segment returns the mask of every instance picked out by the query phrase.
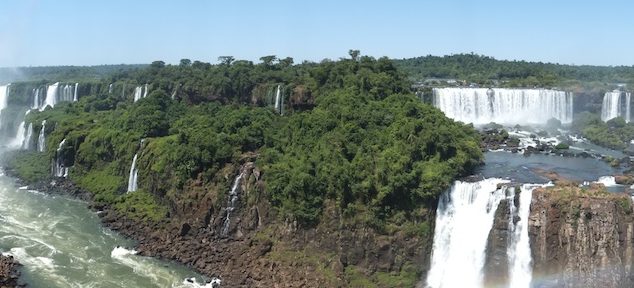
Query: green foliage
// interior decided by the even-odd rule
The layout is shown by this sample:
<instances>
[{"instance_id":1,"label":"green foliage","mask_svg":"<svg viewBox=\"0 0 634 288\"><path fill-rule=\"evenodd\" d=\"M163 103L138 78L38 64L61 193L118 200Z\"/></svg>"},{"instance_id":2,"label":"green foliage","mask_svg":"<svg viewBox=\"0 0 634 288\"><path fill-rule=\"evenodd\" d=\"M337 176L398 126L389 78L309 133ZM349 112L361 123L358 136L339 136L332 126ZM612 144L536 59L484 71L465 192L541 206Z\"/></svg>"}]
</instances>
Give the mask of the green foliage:
<instances>
[{"instance_id":1,"label":"green foliage","mask_svg":"<svg viewBox=\"0 0 634 288\"><path fill-rule=\"evenodd\" d=\"M218 173L236 166L246 154L257 155L267 197L280 216L307 225L317 224L326 203L333 203L350 217L388 232L403 226L414 210L434 205L440 192L447 188L454 178L469 172L482 161L478 136L472 128L448 119L439 111L410 94L410 83L389 59L360 56L358 51L350 50L350 59L293 65L293 59L266 55L259 64L221 56L219 65L184 59L177 66L156 61L146 68L118 73L97 84L86 85L79 102L58 104L55 108L32 112L26 119L39 132L42 120L46 120L47 150L43 159L48 163L55 156L58 143L66 138L66 144L59 153L64 164L72 167L70 177L82 187L94 193L96 200L111 204L134 217L156 220L164 216L164 207L174 207L188 183L194 180L217 186L229 186L232 180L219 180ZM136 153L140 191L125 194L130 164ZM287 113L282 117L272 111L269 93L280 85ZM151 91L147 97L132 102L133 88L146 83ZM429 226L411 227L412 233L428 233ZM42 84L33 83L20 88L25 92ZM388 221L392 216L401 220Z\"/></svg>"},{"instance_id":2,"label":"green foliage","mask_svg":"<svg viewBox=\"0 0 634 288\"><path fill-rule=\"evenodd\" d=\"M627 66L612 67L606 66L578 66L536 62L499 60L489 57L470 53L472 54L459 54L447 56L428 56L398 60L394 60L396 66L415 79L435 78L464 80L482 84L494 84L513 87L551 87L564 85L568 86L571 80L587 82L627 83L634 81L634 68Z\"/></svg>"},{"instance_id":3,"label":"green foliage","mask_svg":"<svg viewBox=\"0 0 634 288\"><path fill-rule=\"evenodd\" d=\"M22 152L11 155L7 160L7 166L12 167L18 176L28 182L36 182L47 178L50 173L50 164L45 156L43 158L41 153L31 152Z\"/></svg>"},{"instance_id":4,"label":"green foliage","mask_svg":"<svg viewBox=\"0 0 634 288\"><path fill-rule=\"evenodd\" d=\"M576 115L572 127L574 130L580 132L582 136L599 145L614 149L625 149L631 139L634 139L634 123L625 123L624 119L620 117L610 120L606 123L601 121L599 116L587 112Z\"/></svg>"},{"instance_id":5,"label":"green foliage","mask_svg":"<svg viewBox=\"0 0 634 288\"><path fill-rule=\"evenodd\" d=\"M560 143L555 146L555 149L560 150L562 150L569 149L569 145L565 143Z\"/></svg>"}]
</instances>

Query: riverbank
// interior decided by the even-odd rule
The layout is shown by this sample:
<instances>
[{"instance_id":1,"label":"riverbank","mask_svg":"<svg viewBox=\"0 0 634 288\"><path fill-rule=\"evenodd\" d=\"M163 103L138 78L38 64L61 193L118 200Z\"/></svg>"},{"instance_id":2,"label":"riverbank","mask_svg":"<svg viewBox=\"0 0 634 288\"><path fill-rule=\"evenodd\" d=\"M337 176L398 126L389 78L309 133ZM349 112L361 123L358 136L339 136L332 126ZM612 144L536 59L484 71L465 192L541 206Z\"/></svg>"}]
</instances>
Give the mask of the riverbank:
<instances>
[{"instance_id":1,"label":"riverbank","mask_svg":"<svg viewBox=\"0 0 634 288\"><path fill-rule=\"evenodd\" d=\"M426 220L418 225L411 224L406 230L402 227L387 227L395 232L385 231L381 233L360 223L343 222L339 211L332 205L319 226L308 229L299 228L296 223L279 222L267 201L248 203L247 198L256 193L254 189L259 185L256 175L260 173L253 164L245 163L240 168L245 174L238 183L241 196L240 204L232 213L231 221L226 222L225 209L216 207L210 202L197 196L203 187L193 185L185 190L186 199L199 199L193 203L179 203L168 219L160 222L152 222L131 218L114 207L93 201L90 193L81 189L70 180L58 178L29 183L19 179L20 185L49 194L66 195L85 200L90 208L97 212L104 226L136 241L137 245L133 248L141 255L177 262L193 269L210 279L219 278L225 287L338 287L353 286L376 287L386 286L399 287L412 287L420 280L431 251L431 227ZM19 178L15 171L9 169L6 174ZM428 213L427 219L434 219L433 213Z\"/></svg>"}]
</instances>

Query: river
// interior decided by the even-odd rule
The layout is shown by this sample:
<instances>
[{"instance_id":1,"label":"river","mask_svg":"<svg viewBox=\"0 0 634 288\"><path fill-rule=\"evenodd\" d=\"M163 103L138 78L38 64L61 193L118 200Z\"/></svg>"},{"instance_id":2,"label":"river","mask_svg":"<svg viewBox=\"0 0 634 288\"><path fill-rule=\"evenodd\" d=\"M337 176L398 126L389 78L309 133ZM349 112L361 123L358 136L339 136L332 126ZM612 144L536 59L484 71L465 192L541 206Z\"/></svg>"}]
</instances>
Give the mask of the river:
<instances>
[{"instance_id":1,"label":"river","mask_svg":"<svg viewBox=\"0 0 634 288\"><path fill-rule=\"evenodd\" d=\"M135 251L123 247L133 247L135 243L114 232L102 227L96 213L88 209L85 202L61 196L51 196L40 192L17 187L16 180L0 173L0 251L14 256L24 265L22 269L22 280L32 287L204 287L197 283L203 281L200 275L182 266L147 257L135 255ZM185 279L192 278L197 279L196 283L191 283Z\"/></svg>"}]
</instances>

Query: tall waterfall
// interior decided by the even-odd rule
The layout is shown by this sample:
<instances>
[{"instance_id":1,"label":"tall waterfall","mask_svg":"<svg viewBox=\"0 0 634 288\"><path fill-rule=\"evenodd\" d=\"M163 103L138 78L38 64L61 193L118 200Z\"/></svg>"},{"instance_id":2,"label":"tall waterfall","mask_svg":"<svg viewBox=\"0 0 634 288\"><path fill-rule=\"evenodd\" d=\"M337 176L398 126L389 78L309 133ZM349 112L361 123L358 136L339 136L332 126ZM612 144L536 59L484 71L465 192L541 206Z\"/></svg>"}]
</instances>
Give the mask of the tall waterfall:
<instances>
[{"instance_id":1,"label":"tall waterfall","mask_svg":"<svg viewBox=\"0 0 634 288\"><path fill-rule=\"evenodd\" d=\"M602 103L601 120L606 121L618 117L623 117L626 122L630 122L631 114L631 93L627 92L622 92L619 90L615 90L610 92L605 92Z\"/></svg>"},{"instance_id":2,"label":"tall waterfall","mask_svg":"<svg viewBox=\"0 0 634 288\"><path fill-rule=\"evenodd\" d=\"M137 191L138 187L137 184L138 170L136 167L137 158L138 154L135 154L133 158L133 159L129 173L128 187L127 192L132 192Z\"/></svg>"},{"instance_id":3,"label":"tall waterfall","mask_svg":"<svg viewBox=\"0 0 634 288\"><path fill-rule=\"evenodd\" d=\"M33 124L31 123L29 123L23 143L21 148L24 150L30 150L31 148L31 141L33 134Z\"/></svg>"},{"instance_id":4,"label":"tall waterfall","mask_svg":"<svg viewBox=\"0 0 634 288\"><path fill-rule=\"evenodd\" d=\"M531 263L532 259L529 240L528 229L528 219L530 212L530 204L532 200L532 193L535 188L545 186L541 185L523 184L520 189L519 206L515 202L515 205L511 205L511 210L519 210L511 212L511 218L515 215L519 216L519 220L515 225L513 220L509 221L512 226L510 230L514 232L510 247L508 248L510 281L510 287L517 288L529 288L532 280L532 268Z\"/></svg>"},{"instance_id":5,"label":"tall waterfall","mask_svg":"<svg viewBox=\"0 0 634 288\"><path fill-rule=\"evenodd\" d=\"M138 86L135 88L134 97L134 102L136 102L141 99L147 97L148 91L148 84L144 84L146 85Z\"/></svg>"},{"instance_id":6,"label":"tall waterfall","mask_svg":"<svg viewBox=\"0 0 634 288\"><path fill-rule=\"evenodd\" d=\"M78 100L78 87L79 83L75 83L73 98L73 102L77 102Z\"/></svg>"},{"instance_id":7,"label":"tall waterfall","mask_svg":"<svg viewBox=\"0 0 634 288\"><path fill-rule=\"evenodd\" d=\"M43 93L41 86L40 88L35 88L32 90L33 96L33 104L31 108L32 109L39 109L42 104L42 100L41 97Z\"/></svg>"},{"instance_id":8,"label":"tall waterfall","mask_svg":"<svg viewBox=\"0 0 634 288\"><path fill-rule=\"evenodd\" d=\"M499 204L502 200L515 201L515 187L497 186L508 181L500 179L492 178L473 183L457 181L450 190L442 194L439 203L437 210L431 267L427 278L427 287L439 288L458 287L483 287L487 243L490 231L493 227L495 214ZM531 256L528 232L528 218L533 189L542 185L524 184L520 189L519 204L512 202L509 222L510 226L511 238L506 253L508 258L510 287L529 288L532 279ZM513 221L514 217L520 217L518 222Z\"/></svg>"},{"instance_id":9,"label":"tall waterfall","mask_svg":"<svg viewBox=\"0 0 634 288\"><path fill-rule=\"evenodd\" d=\"M226 210L226 215L221 233L224 236L228 235L231 221L230 220L231 212L235 210L239 195L240 182L244 176L245 171L241 171L235 179L229 194L229 197Z\"/></svg>"},{"instance_id":10,"label":"tall waterfall","mask_svg":"<svg viewBox=\"0 0 634 288\"><path fill-rule=\"evenodd\" d=\"M30 113L30 110L27 110L24 115L24 117L22 121L18 126L18 128L15 136L11 142L9 146L12 148L17 149L24 149L24 142L26 139L27 135L26 122L25 123L27 115ZM32 131L32 125L31 127L31 133Z\"/></svg>"},{"instance_id":11,"label":"tall waterfall","mask_svg":"<svg viewBox=\"0 0 634 288\"><path fill-rule=\"evenodd\" d=\"M280 113L281 115L281 101L280 101L281 96L281 92L280 85L278 85L276 91L275 101L275 105L274 107L276 112Z\"/></svg>"},{"instance_id":12,"label":"tall waterfall","mask_svg":"<svg viewBox=\"0 0 634 288\"><path fill-rule=\"evenodd\" d=\"M9 95L10 93L10 85L12 84L7 84L9 85L4 85L0 86L0 112L7 107Z\"/></svg>"},{"instance_id":13,"label":"tall waterfall","mask_svg":"<svg viewBox=\"0 0 634 288\"><path fill-rule=\"evenodd\" d=\"M573 116L573 96L570 92L542 89L468 88L434 88L433 93L433 105L444 112L446 116L455 120L478 125L493 122L504 124L544 124L551 118L555 118L564 123L571 123Z\"/></svg>"},{"instance_id":14,"label":"tall waterfall","mask_svg":"<svg viewBox=\"0 0 634 288\"><path fill-rule=\"evenodd\" d=\"M59 81L47 87L46 96L44 103L40 108L40 111L43 111L47 106L54 107L57 102L57 97L59 85Z\"/></svg>"},{"instance_id":15,"label":"tall waterfall","mask_svg":"<svg viewBox=\"0 0 634 288\"><path fill-rule=\"evenodd\" d=\"M108 93L111 94L113 90L113 84L109 84L108 89Z\"/></svg>"},{"instance_id":16,"label":"tall waterfall","mask_svg":"<svg viewBox=\"0 0 634 288\"><path fill-rule=\"evenodd\" d=\"M56 153L52 168L52 175L56 177L62 177L66 178L67 177L69 172L69 168L68 167L64 167L61 155L61 152L66 142L66 141L65 137L59 144Z\"/></svg>"},{"instance_id":17,"label":"tall waterfall","mask_svg":"<svg viewBox=\"0 0 634 288\"><path fill-rule=\"evenodd\" d=\"M42 112L47 106L54 107L57 103L62 102L76 102L78 99L78 87L79 83L71 84L66 84L62 85L58 82L48 86L46 92L46 97L43 104L37 108ZM39 102L39 94L37 94L37 97L34 97L34 105L37 99Z\"/></svg>"},{"instance_id":18,"label":"tall waterfall","mask_svg":"<svg viewBox=\"0 0 634 288\"><path fill-rule=\"evenodd\" d=\"M41 125L42 125L41 129L39 133L37 147L37 151L40 152L44 152L46 148L45 130L46 124L46 120L43 120Z\"/></svg>"}]
</instances>

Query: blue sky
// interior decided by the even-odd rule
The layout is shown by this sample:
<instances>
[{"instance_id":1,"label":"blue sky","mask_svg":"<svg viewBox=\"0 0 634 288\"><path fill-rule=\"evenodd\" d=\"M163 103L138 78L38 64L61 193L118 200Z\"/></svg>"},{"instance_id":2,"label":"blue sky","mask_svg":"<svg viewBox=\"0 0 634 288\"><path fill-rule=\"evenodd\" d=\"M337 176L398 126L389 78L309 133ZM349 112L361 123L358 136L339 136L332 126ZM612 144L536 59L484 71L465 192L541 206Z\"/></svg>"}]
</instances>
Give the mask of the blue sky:
<instances>
[{"instance_id":1,"label":"blue sky","mask_svg":"<svg viewBox=\"0 0 634 288\"><path fill-rule=\"evenodd\" d=\"M498 58L576 64L613 65L634 65L634 4L627 1L606 0L602 1L512 1L450 1L371 1L322 0L316 1L200 1L190 0L172 1L110 0L106 1L26 0L0 0L0 66L83 65L131 63L148 63L154 60L176 63L182 58L215 63L218 56L231 55L239 59L257 60L262 55L293 56L296 61L346 57L348 49L359 49L365 55L397 58L474 52Z\"/></svg>"}]
</instances>

